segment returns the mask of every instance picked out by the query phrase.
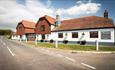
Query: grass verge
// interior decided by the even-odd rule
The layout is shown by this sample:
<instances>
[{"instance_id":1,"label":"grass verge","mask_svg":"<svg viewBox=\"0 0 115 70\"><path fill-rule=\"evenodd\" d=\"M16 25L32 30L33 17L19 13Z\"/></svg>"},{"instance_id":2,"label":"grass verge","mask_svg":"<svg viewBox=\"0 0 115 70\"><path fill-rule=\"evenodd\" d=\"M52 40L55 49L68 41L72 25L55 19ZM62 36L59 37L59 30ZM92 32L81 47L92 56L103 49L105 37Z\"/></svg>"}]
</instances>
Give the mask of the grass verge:
<instances>
[{"instance_id":1,"label":"grass verge","mask_svg":"<svg viewBox=\"0 0 115 70\"><path fill-rule=\"evenodd\" d=\"M58 48L60 49L71 50L84 51L95 51L96 49L96 47L94 46L83 45L73 44L58 44ZM36 46L37 47L44 47L51 48L55 48L55 44L54 43L44 42L38 42ZM115 47L99 47L99 51L115 51ZM28 44L35 45L35 43L33 42L28 42Z\"/></svg>"}]
</instances>

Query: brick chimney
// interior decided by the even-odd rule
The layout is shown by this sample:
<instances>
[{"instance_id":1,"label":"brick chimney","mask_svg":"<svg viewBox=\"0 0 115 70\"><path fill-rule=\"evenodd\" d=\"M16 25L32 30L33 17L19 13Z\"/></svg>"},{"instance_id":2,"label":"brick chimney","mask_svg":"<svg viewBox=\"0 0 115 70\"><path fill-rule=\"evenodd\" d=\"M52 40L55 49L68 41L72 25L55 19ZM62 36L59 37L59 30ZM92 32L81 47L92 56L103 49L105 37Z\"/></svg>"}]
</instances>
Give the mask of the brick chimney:
<instances>
[{"instance_id":1,"label":"brick chimney","mask_svg":"<svg viewBox=\"0 0 115 70\"><path fill-rule=\"evenodd\" d=\"M108 18L108 11L106 9L104 12L104 18Z\"/></svg>"},{"instance_id":2,"label":"brick chimney","mask_svg":"<svg viewBox=\"0 0 115 70\"><path fill-rule=\"evenodd\" d=\"M61 24L60 17L59 15L56 15L56 26L59 26Z\"/></svg>"}]
</instances>

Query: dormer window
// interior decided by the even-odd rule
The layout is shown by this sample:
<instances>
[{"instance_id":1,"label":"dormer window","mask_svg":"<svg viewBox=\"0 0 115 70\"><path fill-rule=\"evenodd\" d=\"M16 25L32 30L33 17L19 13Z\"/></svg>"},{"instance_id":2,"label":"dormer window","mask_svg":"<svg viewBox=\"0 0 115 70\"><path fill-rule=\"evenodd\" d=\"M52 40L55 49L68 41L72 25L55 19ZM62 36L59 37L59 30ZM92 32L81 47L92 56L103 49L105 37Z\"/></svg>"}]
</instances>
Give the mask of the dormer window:
<instances>
[{"instance_id":1,"label":"dormer window","mask_svg":"<svg viewBox=\"0 0 115 70\"><path fill-rule=\"evenodd\" d=\"M41 31L45 31L45 25L41 25Z\"/></svg>"}]
</instances>

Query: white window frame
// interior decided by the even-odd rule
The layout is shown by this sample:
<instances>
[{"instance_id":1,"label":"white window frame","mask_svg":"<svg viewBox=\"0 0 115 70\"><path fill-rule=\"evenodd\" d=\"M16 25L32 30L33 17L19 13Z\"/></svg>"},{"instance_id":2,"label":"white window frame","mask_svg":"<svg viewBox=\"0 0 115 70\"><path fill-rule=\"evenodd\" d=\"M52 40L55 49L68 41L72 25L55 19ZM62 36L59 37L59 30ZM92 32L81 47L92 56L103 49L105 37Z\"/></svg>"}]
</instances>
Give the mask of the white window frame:
<instances>
[{"instance_id":1,"label":"white window frame","mask_svg":"<svg viewBox=\"0 0 115 70\"><path fill-rule=\"evenodd\" d=\"M101 31L101 40L111 40L111 31ZM109 35L108 39L107 37L103 38L102 35L102 33L106 33L104 34ZM108 32L109 32L109 33L108 34Z\"/></svg>"}]
</instances>

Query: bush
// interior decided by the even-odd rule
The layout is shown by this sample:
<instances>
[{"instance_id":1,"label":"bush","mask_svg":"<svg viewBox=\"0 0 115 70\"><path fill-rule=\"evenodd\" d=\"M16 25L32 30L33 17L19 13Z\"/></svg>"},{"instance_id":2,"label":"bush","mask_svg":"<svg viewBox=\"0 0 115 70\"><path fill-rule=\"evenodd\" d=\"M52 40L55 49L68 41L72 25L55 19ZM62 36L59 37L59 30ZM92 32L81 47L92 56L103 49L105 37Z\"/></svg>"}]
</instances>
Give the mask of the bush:
<instances>
[{"instance_id":1,"label":"bush","mask_svg":"<svg viewBox=\"0 0 115 70\"><path fill-rule=\"evenodd\" d=\"M68 40L64 40L63 43L66 44L68 43Z\"/></svg>"},{"instance_id":2,"label":"bush","mask_svg":"<svg viewBox=\"0 0 115 70\"><path fill-rule=\"evenodd\" d=\"M84 41L80 41L80 45L85 45L86 43L85 39Z\"/></svg>"},{"instance_id":3,"label":"bush","mask_svg":"<svg viewBox=\"0 0 115 70\"><path fill-rule=\"evenodd\" d=\"M46 42L47 42L47 40L43 41Z\"/></svg>"},{"instance_id":4,"label":"bush","mask_svg":"<svg viewBox=\"0 0 115 70\"><path fill-rule=\"evenodd\" d=\"M51 43L53 43L55 41L51 39L50 42Z\"/></svg>"},{"instance_id":5,"label":"bush","mask_svg":"<svg viewBox=\"0 0 115 70\"><path fill-rule=\"evenodd\" d=\"M77 44L84 45L86 44L86 41L84 40L82 41L77 41Z\"/></svg>"},{"instance_id":6,"label":"bush","mask_svg":"<svg viewBox=\"0 0 115 70\"><path fill-rule=\"evenodd\" d=\"M77 44L80 44L80 41L78 41Z\"/></svg>"},{"instance_id":7,"label":"bush","mask_svg":"<svg viewBox=\"0 0 115 70\"><path fill-rule=\"evenodd\" d=\"M44 42L43 38L41 41L40 39L40 42Z\"/></svg>"}]
</instances>

